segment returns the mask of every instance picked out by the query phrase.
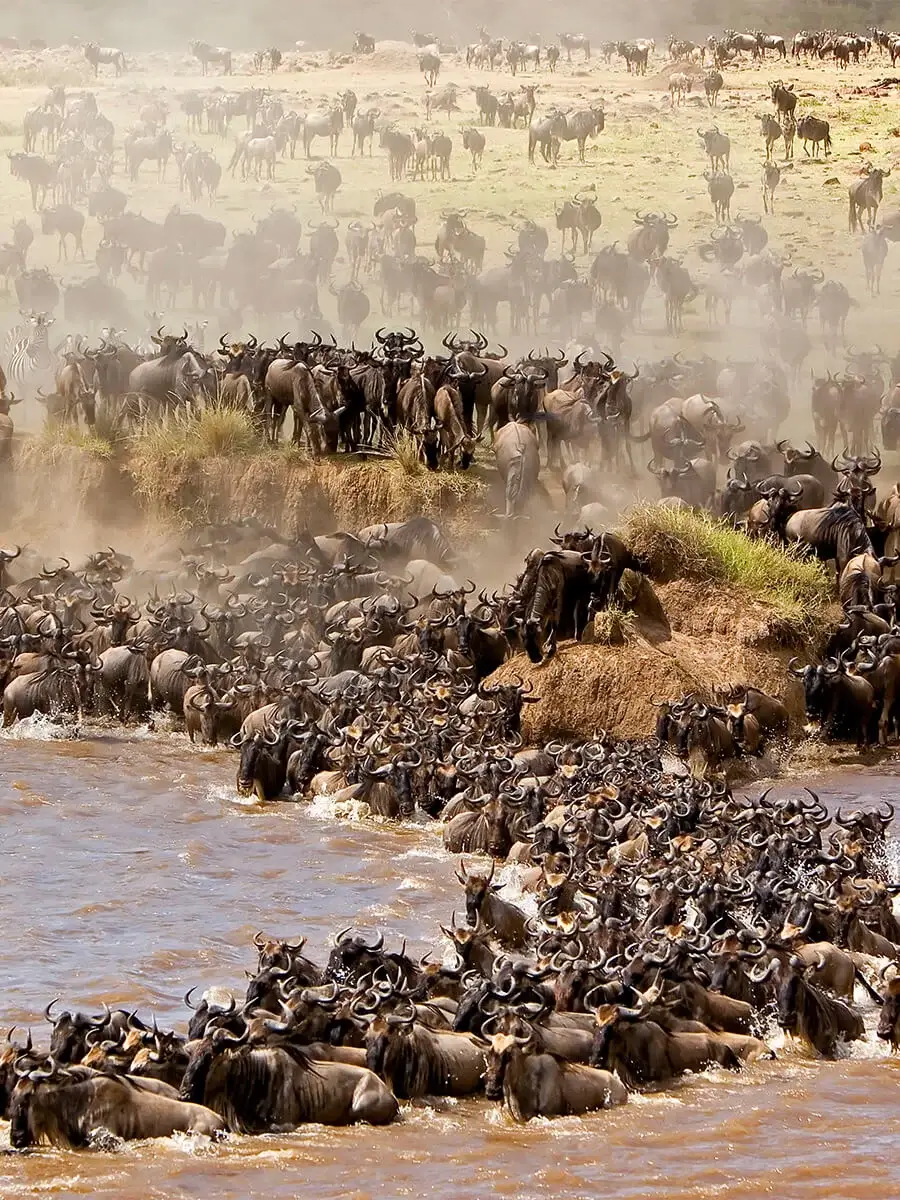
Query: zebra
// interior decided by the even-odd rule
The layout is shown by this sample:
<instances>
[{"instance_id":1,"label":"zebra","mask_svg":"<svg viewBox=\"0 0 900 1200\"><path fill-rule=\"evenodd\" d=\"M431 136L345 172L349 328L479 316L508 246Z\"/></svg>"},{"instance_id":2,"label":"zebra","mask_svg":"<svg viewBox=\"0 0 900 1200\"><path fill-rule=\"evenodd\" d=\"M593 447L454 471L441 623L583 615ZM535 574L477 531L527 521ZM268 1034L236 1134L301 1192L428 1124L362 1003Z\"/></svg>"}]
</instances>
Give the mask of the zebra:
<instances>
[{"instance_id":1,"label":"zebra","mask_svg":"<svg viewBox=\"0 0 900 1200\"><path fill-rule=\"evenodd\" d=\"M20 311L26 323L14 326L7 335L4 347L4 357L6 364L6 374L10 385L21 395L26 389L26 382L35 386L46 381L55 365L55 359L49 345L50 327L56 319L46 312Z\"/></svg>"}]
</instances>

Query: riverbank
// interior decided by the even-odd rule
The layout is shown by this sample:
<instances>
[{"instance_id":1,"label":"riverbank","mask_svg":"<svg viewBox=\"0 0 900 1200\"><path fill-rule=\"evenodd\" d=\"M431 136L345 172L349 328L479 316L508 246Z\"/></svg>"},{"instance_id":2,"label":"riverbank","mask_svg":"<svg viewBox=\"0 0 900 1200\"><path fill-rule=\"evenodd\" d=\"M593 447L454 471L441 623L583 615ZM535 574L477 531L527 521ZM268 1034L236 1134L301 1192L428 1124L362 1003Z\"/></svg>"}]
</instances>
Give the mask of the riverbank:
<instances>
[{"instance_id":1,"label":"riverbank","mask_svg":"<svg viewBox=\"0 0 900 1200\"><path fill-rule=\"evenodd\" d=\"M524 725L526 740L539 744L557 736L589 738L602 728L617 737L644 737L654 729L658 700L678 698L689 692L706 702L729 690L754 686L782 699L789 709L792 735L799 734L806 720L802 688L787 668L794 655L806 661L819 655L842 614L833 596L832 577L823 564L794 555L766 542L754 541L709 516L656 503L637 506L626 514L620 530L630 546L648 565L645 579L626 571L617 601L621 611L599 615L584 644L566 643L549 663L534 665L522 654L503 666L497 678L520 675L531 682L541 702L528 706Z\"/></svg>"},{"instance_id":2,"label":"riverbank","mask_svg":"<svg viewBox=\"0 0 900 1200\"><path fill-rule=\"evenodd\" d=\"M493 588L512 582L528 549L547 542L541 531L557 522L557 513L501 529L492 517L496 474L486 462L465 473L429 472L399 447L392 457L363 460L346 456L313 461L293 447L265 447L234 414L210 414L189 429L176 425L117 443L64 431L19 441L16 450L14 488L16 517L3 532L5 540L29 541L47 553L89 552L109 540L128 551L177 546L188 528L252 517L291 536L308 527L316 533L426 515L439 521L460 553L459 576ZM655 728L655 700L691 693L708 700L724 689L752 685L782 698L790 710L793 734L800 733L805 719L802 690L787 669L791 656L816 657L840 617L830 575L823 565L748 538L708 516L660 504L636 504L620 521L620 533L648 566L645 578L626 573L614 612L598 617L584 644L563 644L554 660L537 667L519 655L502 667L498 679L520 675L532 681L540 702L527 708L525 735L536 744L553 737L589 737L601 728L622 737L644 737Z\"/></svg>"},{"instance_id":3,"label":"riverbank","mask_svg":"<svg viewBox=\"0 0 900 1200\"><path fill-rule=\"evenodd\" d=\"M398 521L425 514L441 522L451 537L472 536L489 518L489 472L478 468L468 472L429 472L399 445L390 457L337 456L315 460L290 444L275 448L261 442L239 414L209 412L196 423L154 429L142 436L112 440L62 429L16 440L13 465L14 507L31 536L60 517L69 524L85 523L123 528L150 523L167 532L250 517L294 535L306 527L318 532L335 528L356 529L377 521Z\"/></svg>"}]
</instances>

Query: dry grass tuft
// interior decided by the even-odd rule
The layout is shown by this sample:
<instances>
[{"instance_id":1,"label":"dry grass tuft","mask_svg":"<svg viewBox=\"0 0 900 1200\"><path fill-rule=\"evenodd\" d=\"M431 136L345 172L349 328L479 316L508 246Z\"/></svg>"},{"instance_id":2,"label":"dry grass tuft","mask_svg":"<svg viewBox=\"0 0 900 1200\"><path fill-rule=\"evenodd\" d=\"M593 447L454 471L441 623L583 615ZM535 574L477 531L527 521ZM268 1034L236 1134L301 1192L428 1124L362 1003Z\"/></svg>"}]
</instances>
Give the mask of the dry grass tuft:
<instances>
[{"instance_id":1,"label":"dry grass tuft","mask_svg":"<svg viewBox=\"0 0 900 1200\"><path fill-rule=\"evenodd\" d=\"M633 639L637 633L637 624L634 614L616 606L612 606L595 614L593 625L593 634L592 639L594 644L608 646L620 646Z\"/></svg>"},{"instance_id":2,"label":"dry grass tuft","mask_svg":"<svg viewBox=\"0 0 900 1200\"><path fill-rule=\"evenodd\" d=\"M50 88L62 85L69 87L76 87L89 84L92 78L92 72L86 60L48 62L39 60L31 60L24 58L17 63L6 61L0 64L0 88L9 88L13 89L43 86Z\"/></svg>"},{"instance_id":3,"label":"dry grass tuft","mask_svg":"<svg viewBox=\"0 0 900 1200\"><path fill-rule=\"evenodd\" d=\"M769 635L776 640L793 640L807 636L821 626L832 597L832 585L823 563L803 557L791 548L783 548L764 540L752 540L720 520L683 508L649 504L636 507L626 516L625 533L633 550L647 561L653 578L663 580L683 579L731 584L740 592L772 609Z\"/></svg>"},{"instance_id":4,"label":"dry grass tuft","mask_svg":"<svg viewBox=\"0 0 900 1200\"><path fill-rule=\"evenodd\" d=\"M69 459L72 451L79 451L89 456L107 461L112 460L115 454L115 444L107 429L99 424L92 429L83 431L75 426L58 423L46 424L36 437L28 439L24 444L28 449L27 453L35 465L40 461L43 465L54 464L64 457Z\"/></svg>"},{"instance_id":5,"label":"dry grass tuft","mask_svg":"<svg viewBox=\"0 0 900 1200\"><path fill-rule=\"evenodd\" d=\"M140 496L156 518L182 525L207 521L215 522L253 515L293 532L308 525L356 528L380 520L395 521L426 513L446 522L452 532L456 520L473 519L479 524L482 510L477 501L487 487L475 474L432 472L396 457L361 462L340 457L312 460L304 450L291 444L272 448L261 441L246 416L229 410L206 410L199 419L156 426L133 441L126 463Z\"/></svg>"},{"instance_id":6,"label":"dry grass tuft","mask_svg":"<svg viewBox=\"0 0 900 1200\"><path fill-rule=\"evenodd\" d=\"M237 410L208 408L196 415L182 415L152 425L132 440L132 458L136 461L146 458L161 463L177 461L195 461L213 457L228 457L248 455L261 447L260 439L247 414Z\"/></svg>"},{"instance_id":7,"label":"dry grass tuft","mask_svg":"<svg viewBox=\"0 0 900 1200\"><path fill-rule=\"evenodd\" d=\"M410 476L420 476L426 472L426 467L422 460L418 441L412 433L407 430L398 430L391 433L387 439L387 450L392 461L406 474Z\"/></svg>"}]
</instances>

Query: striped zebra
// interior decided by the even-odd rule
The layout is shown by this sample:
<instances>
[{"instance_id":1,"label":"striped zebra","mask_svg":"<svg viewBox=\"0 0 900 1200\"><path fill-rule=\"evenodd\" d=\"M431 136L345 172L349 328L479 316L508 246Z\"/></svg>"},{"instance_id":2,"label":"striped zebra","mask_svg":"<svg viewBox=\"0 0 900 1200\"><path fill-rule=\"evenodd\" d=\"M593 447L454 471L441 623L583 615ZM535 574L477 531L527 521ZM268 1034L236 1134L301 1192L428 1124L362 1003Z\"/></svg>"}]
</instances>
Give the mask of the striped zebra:
<instances>
[{"instance_id":1,"label":"striped zebra","mask_svg":"<svg viewBox=\"0 0 900 1200\"><path fill-rule=\"evenodd\" d=\"M28 389L34 389L49 382L53 386L53 369L57 363L49 345L50 328L56 319L47 313L29 312L20 313L25 319L25 323L14 326L7 335L4 347L4 357L9 388L21 396Z\"/></svg>"}]
</instances>

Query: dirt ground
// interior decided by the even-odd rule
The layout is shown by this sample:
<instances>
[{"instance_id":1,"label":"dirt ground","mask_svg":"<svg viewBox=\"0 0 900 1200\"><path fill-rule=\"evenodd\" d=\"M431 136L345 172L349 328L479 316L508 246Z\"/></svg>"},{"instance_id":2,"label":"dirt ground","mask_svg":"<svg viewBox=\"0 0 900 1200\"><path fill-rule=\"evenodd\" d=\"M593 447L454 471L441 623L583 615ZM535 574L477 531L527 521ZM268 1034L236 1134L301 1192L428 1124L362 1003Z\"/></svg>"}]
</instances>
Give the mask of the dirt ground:
<instances>
[{"instance_id":1,"label":"dirt ground","mask_svg":"<svg viewBox=\"0 0 900 1200\"><path fill-rule=\"evenodd\" d=\"M813 264L846 283L857 303L847 324L850 343L891 345L900 288L893 249L886 265L883 294L876 302L866 296L857 236L847 233L847 189L865 161L891 168L900 158L900 103L893 87L877 98L857 92L890 73L889 61L873 51L869 62L840 72L833 63L810 65L773 61L727 68L717 111L708 110L700 82L683 107L672 110L666 88L671 69L658 53L644 79L628 75L622 61L561 62L556 74L527 72L519 77L467 69L462 57L445 56L438 85L458 84L460 112L424 119L425 89L412 45L380 42L375 54L355 60L323 54L292 54L278 73L255 75L247 55L237 55L234 77L202 76L191 59L155 55L129 62L129 72L117 81L106 67L94 82L78 50L54 51L30 60L7 55L0 59L0 148L20 150L23 111L43 101L50 81L93 87L101 108L115 123L118 173L113 182L130 194L130 208L158 220L175 204L193 207L178 191L176 167L170 164L167 182L157 183L154 164L144 164L137 186L123 181L120 143L149 99L164 99L171 111L167 121L178 142L195 142L212 151L225 169L244 118L234 120L227 138L190 134L178 100L186 91L263 87L282 96L289 111L316 112L349 86L358 94L360 108L375 107L405 130L417 125L447 129L454 141L451 182L403 181L402 190L416 198L418 253L430 257L442 210L465 209L469 226L488 240L487 266L500 265L522 215L550 228L552 255L560 249L553 208L578 191L595 187L603 222L593 249L628 237L636 209L664 208L679 218L670 247L700 280L709 270L695 252L714 227L703 172L708 165L697 132L716 123L732 140L731 171L737 185L731 215L761 215L762 142L757 115L772 111L768 84L779 77L794 83L800 98L798 109L830 120L835 153L826 161L809 160L797 142L793 166L784 168L775 214L765 219L771 245L792 255L792 267ZM588 146L585 164L579 164L574 143L564 144L558 168L527 162L527 130L487 128L483 167L476 173L461 146L459 126L478 121L472 88L485 83L496 93L518 89L520 82L538 84L538 114L553 106L603 105L607 128ZM239 233L277 204L292 207L306 220L320 216L301 149L296 160L279 160L274 183L230 178L226 168L217 205L199 208ZM747 359L757 352L760 317L750 300L737 304L731 328L709 328L702 297L689 305L679 346ZM344 131L336 161L344 180L334 211L343 229L350 219L370 217L377 192L391 189L385 153L376 145L372 156L350 158L351 136ZM652 285L641 326L625 333L623 354L643 360L676 347L665 331L661 299ZM38 235L28 265L47 265L67 282L89 277L100 231L97 221L88 219L85 240L87 261L58 265L56 237ZM9 219L22 214L38 227L26 186L5 174L0 181L0 205ZM143 279L136 277L123 282L132 299L135 337L147 326ZM223 315L181 308L163 314L171 323L200 315L216 338L222 330ZM0 295L0 327L17 319L15 298ZM363 338L381 321L375 282L367 285L374 309ZM348 278L343 246L333 277L338 286ZM895 181L887 179L883 212L894 207ZM332 315L332 299L323 287L321 301L326 315ZM313 156L321 160L327 148L321 138L314 143ZM579 269L587 270L591 255L578 257ZM252 314L244 315L248 329L256 324Z\"/></svg>"},{"instance_id":2,"label":"dirt ground","mask_svg":"<svg viewBox=\"0 0 900 1200\"><path fill-rule=\"evenodd\" d=\"M723 586L676 581L655 587L670 628L666 631L641 617L629 624L624 644L614 645L563 643L555 657L536 667L522 654L505 664L495 676L499 680L519 675L532 682L540 702L528 706L525 715L526 738L539 743L552 737L590 737L602 729L618 737L643 737L655 727L656 701L691 693L710 701L719 690L752 685L782 698L789 708L793 732L798 734L805 719L802 690L786 669L792 655L801 652L776 645L768 635L767 607Z\"/></svg>"}]
</instances>

